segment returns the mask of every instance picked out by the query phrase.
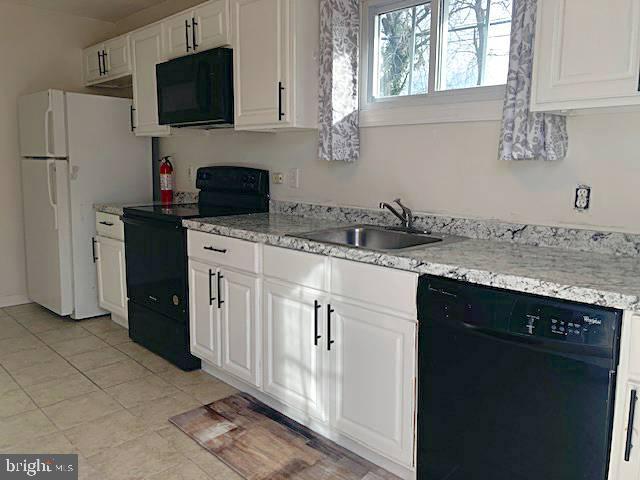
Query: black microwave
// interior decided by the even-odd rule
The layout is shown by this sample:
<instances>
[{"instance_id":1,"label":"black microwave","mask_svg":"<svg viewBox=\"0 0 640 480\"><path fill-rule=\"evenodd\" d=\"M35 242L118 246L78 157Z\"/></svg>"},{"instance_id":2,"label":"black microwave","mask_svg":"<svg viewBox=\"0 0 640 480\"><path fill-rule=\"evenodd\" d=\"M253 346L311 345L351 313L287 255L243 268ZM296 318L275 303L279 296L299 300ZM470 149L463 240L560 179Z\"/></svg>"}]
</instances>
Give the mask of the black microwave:
<instances>
[{"instance_id":1,"label":"black microwave","mask_svg":"<svg viewBox=\"0 0 640 480\"><path fill-rule=\"evenodd\" d=\"M233 100L233 51L224 47L210 50L176 59L156 65L159 124L180 127L221 127L233 125L234 119Z\"/></svg>"}]
</instances>

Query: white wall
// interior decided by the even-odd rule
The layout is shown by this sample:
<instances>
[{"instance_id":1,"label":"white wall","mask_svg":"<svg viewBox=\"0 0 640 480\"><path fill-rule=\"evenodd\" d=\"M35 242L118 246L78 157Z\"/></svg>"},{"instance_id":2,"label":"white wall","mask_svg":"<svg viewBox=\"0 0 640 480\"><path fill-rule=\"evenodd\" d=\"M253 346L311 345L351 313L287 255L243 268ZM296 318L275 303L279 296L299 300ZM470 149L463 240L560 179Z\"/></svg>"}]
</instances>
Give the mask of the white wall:
<instances>
[{"instance_id":1,"label":"white wall","mask_svg":"<svg viewBox=\"0 0 640 480\"><path fill-rule=\"evenodd\" d=\"M249 165L285 173L292 167L300 167L301 184L298 190L282 185L272 186L272 197L282 200L294 200L375 208L380 201L401 197L417 211L468 217L494 218L507 221L601 229L636 233L640 233L640 113L578 115L569 119L570 151L567 159L552 164L540 161L506 162L496 160L500 122L461 123L368 128L363 129L361 159L355 164L331 163L317 160L317 134L313 132L269 134L226 131L214 131L208 135L194 133L161 140L161 154L175 156L177 190L194 190L193 181L188 175L188 167L215 164ZM592 186L592 208L584 214L573 210L574 188L582 182Z\"/></svg>"},{"instance_id":2,"label":"white wall","mask_svg":"<svg viewBox=\"0 0 640 480\"><path fill-rule=\"evenodd\" d=\"M22 301L26 292L22 205L17 123L17 99L20 95L50 88L81 91L81 52L83 48L103 38L113 25L109 23L77 17L0 2L0 228L0 305Z\"/></svg>"}]
</instances>

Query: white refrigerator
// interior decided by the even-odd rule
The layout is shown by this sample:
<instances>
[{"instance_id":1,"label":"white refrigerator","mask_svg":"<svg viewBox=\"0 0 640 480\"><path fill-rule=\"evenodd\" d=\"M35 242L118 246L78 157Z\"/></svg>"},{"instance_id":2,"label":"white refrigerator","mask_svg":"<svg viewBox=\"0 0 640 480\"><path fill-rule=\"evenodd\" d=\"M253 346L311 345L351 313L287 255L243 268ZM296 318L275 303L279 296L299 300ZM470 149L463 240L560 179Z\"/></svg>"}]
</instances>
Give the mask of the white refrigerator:
<instances>
[{"instance_id":1,"label":"white refrigerator","mask_svg":"<svg viewBox=\"0 0 640 480\"><path fill-rule=\"evenodd\" d=\"M137 137L131 132L130 117L131 100L50 90L21 97L19 101L19 123L25 232L28 295L31 300L62 316L83 319L105 314L98 304L97 276L93 252L93 239L96 234L94 204L103 202L144 203L152 199L152 159L150 139Z\"/></svg>"}]
</instances>

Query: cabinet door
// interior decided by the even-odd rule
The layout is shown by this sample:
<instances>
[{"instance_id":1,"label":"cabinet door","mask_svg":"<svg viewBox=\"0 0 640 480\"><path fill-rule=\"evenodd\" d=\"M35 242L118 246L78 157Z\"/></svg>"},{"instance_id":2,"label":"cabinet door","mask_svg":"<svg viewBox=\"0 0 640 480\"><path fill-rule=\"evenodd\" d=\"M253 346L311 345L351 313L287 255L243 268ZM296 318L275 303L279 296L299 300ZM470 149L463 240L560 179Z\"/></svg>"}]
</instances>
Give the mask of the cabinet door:
<instances>
[{"instance_id":1,"label":"cabinet door","mask_svg":"<svg viewBox=\"0 0 640 480\"><path fill-rule=\"evenodd\" d=\"M124 242L98 236L96 239L96 262L98 278L98 298L100 307L116 315L126 319L127 317L127 298L125 272L125 251Z\"/></svg>"},{"instance_id":2,"label":"cabinet door","mask_svg":"<svg viewBox=\"0 0 640 480\"><path fill-rule=\"evenodd\" d=\"M534 110L554 110L636 104L640 103L638 84L640 73L640 0L610 0L606 2L599 0L546 0L538 2L538 22L536 35L534 81L532 93L532 102Z\"/></svg>"},{"instance_id":3,"label":"cabinet door","mask_svg":"<svg viewBox=\"0 0 640 480\"><path fill-rule=\"evenodd\" d=\"M258 368L259 349L257 332L258 324L258 281L257 277L225 269L218 272L218 279L219 291L217 291L218 299L221 303L223 346L223 353L222 368L248 383L258 386L260 384Z\"/></svg>"},{"instance_id":4,"label":"cabinet door","mask_svg":"<svg viewBox=\"0 0 640 480\"><path fill-rule=\"evenodd\" d=\"M131 74L131 62L129 50L129 37L126 35L105 42L104 47L106 70L106 75L111 78Z\"/></svg>"},{"instance_id":5,"label":"cabinet door","mask_svg":"<svg viewBox=\"0 0 640 480\"><path fill-rule=\"evenodd\" d=\"M156 71L156 64L163 60L162 43L162 30L161 25L155 25L131 34L131 45L134 70L133 75L133 93L135 108L135 116L136 134L146 136L167 136L171 129L167 126L160 126L158 118Z\"/></svg>"},{"instance_id":6,"label":"cabinet door","mask_svg":"<svg viewBox=\"0 0 640 480\"><path fill-rule=\"evenodd\" d=\"M232 20L234 35L233 46L234 50L235 114L235 127L258 126L282 126L288 124L289 96L289 57L288 53L290 4L289 0L232 0ZM282 117L278 113L285 113Z\"/></svg>"},{"instance_id":7,"label":"cabinet door","mask_svg":"<svg viewBox=\"0 0 640 480\"><path fill-rule=\"evenodd\" d=\"M192 27L193 12L189 11L172 17L162 22L162 26L164 31L165 55L166 59L180 57L193 52L193 38Z\"/></svg>"},{"instance_id":8,"label":"cabinet door","mask_svg":"<svg viewBox=\"0 0 640 480\"><path fill-rule=\"evenodd\" d=\"M104 44L101 44L87 48L83 52L83 64L84 84L90 84L100 79L102 70L102 62L101 57Z\"/></svg>"},{"instance_id":9,"label":"cabinet door","mask_svg":"<svg viewBox=\"0 0 640 480\"><path fill-rule=\"evenodd\" d=\"M333 313L328 320L327 339L336 342L331 345L331 375L333 381L331 422L333 429L408 467L413 463L416 342L416 324L407 320L341 303L332 303Z\"/></svg>"},{"instance_id":10,"label":"cabinet door","mask_svg":"<svg viewBox=\"0 0 640 480\"><path fill-rule=\"evenodd\" d=\"M189 261L189 294L190 324L190 350L193 355L216 366L221 366L221 332L220 311L216 300L216 276L218 271L217 267L193 261Z\"/></svg>"},{"instance_id":11,"label":"cabinet door","mask_svg":"<svg viewBox=\"0 0 640 480\"><path fill-rule=\"evenodd\" d=\"M228 0L217 0L205 4L195 9L193 17L196 25L196 50L200 51L218 47L225 45L229 45L229 11Z\"/></svg>"},{"instance_id":12,"label":"cabinet door","mask_svg":"<svg viewBox=\"0 0 640 480\"><path fill-rule=\"evenodd\" d=\"M285 404L291 406L320 421L326 421L326 393L323 363L324 355L324 317L323 312L327 302L324 294L293 284L278 283L266 280L264 286L263 326L264 330L264 390Z\"/></svg>"}]
</instances>

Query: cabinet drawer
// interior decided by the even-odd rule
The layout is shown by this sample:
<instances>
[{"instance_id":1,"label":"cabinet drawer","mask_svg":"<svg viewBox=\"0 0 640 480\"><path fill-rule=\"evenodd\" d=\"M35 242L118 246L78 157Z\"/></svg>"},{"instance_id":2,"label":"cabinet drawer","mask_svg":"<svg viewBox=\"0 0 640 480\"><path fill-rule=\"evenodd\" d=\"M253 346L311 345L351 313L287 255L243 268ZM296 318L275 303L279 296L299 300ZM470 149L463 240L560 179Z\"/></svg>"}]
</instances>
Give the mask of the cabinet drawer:
<instances>
[{"instance_id":1,"label":"cabinet drawer","mask_svg":"<svg viewBox=\"0 0 640 480\"><path fill-rule=\"evenodd\" d=\"M196 258L208 263L227 266L241 270L256 273L260 272L259 257L259 244L224 236L194 231L188 231L188 254L190 258Z\"/></svg>"},{"instance_id":2,"label":"cabinet drawer","mask_svg":"<svg viewBox=\"0 0 640 480\"><path fill-rule=\"evenodd\" d=\"M118 215L111 214L100 212L96 212L96 231L99 236L101 236L117 240L124 241L124 224Z\"/></svg>"},{"instance_id":3,"label":"cabinet drawer","mask_svg":"<svg viewBox=\"0 0 640 480\"><path fill-rule=\"evenodd\" d=\"M406 314L412 318L417 318L416 303L417 283L418 275L414 273L339 259L331 259L331 293L353 299L365 304L382 306L394 311Z\"/></svg>"},{"instance_id":4,"label":"cabinet drawer","mask_svg":"<svg viewBox=\"0 0 640 480\"><path fill-rule=\"evenodd\" d=\"M326 272L328 271L328 257L321 256L287 249L269 246L264 246L264 275L290 282L325 291L327 290Z\"/></svg>"}]
</instances>

